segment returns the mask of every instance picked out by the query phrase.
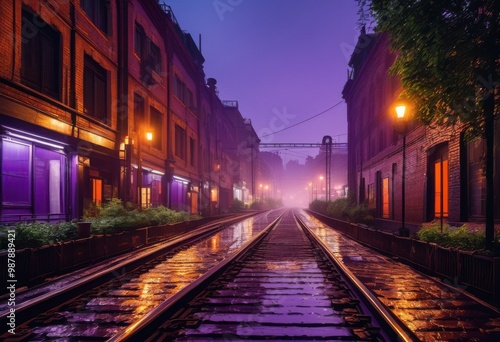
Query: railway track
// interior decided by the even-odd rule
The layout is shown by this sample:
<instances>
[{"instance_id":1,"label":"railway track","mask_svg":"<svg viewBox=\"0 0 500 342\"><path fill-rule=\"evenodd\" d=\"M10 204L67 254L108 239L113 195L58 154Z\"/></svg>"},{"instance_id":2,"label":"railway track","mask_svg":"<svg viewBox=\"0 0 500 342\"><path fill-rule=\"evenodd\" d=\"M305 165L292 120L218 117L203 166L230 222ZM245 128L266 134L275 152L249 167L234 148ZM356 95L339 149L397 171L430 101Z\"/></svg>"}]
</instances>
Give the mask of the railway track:
<instances>
[{"instance_id":1,"label":"railway track","mask_svg":"<svg viewBox=\"0 0 500 342\"><path fill-rule=\"evenodd\" d=\"M217 339L278 340L286 339L379 341L400 340L405 341L416 340L415 336L390 315L378 301L342 267L337 264L322 243L317 240L291 211L287 211L238 252L226 259L197 280L183 289L109 341L142 341L193 340L204 341Z\"/></svg>"},{"instance_id":2,"label":"railway track","mask_svg":"<svg viewBox=\"0 0 500 342\"><path fill-rule=\"evenodd\" d=\"M229 340L280 340L284 339L305 340L410 341L458 340L463 341L497 341L500 318L498 312L445 288L407 268L343 237L329 227L324 226L304 213L280 210L268 213L212 231L202 239L196 234L140 252L151 256L131 255L106 267L101 265L99 280L86 275L77 284L68 281L66 289L51 287L39 298L28 299L16 319L16 335L2 334L0 340L10 341L100 341Z\"/></svg>"},{"instance_id":3,"label":"railway track","mask_svg":"<svg viewBox=\"0 0 500 342\"><path fill-rule=\"evenodd\" d=\"M192 282L214 265L232 253L253 236L268 225L268 221L280 214L276 212L269 212L237 222L234 218L230 221L216 224L204 229L129 255L116 261L111 261L98 269L91 269L82 272L84 276L65 281L62 286L56 282L48 284L36 294L19 294L17 298L15 335L7 332L0 337L3 341L86 340L102 341L109 338L144 315L180 289ZM2 313L2 326L6 326L9 309L1 303Z\"/></svg>"},{"instance_id":4,"label":"railway track","mask_svg":"<svg viewBox=\"0 0 500 342\"><path fill-rule=\"evenodd\" d=\"M405 264L397 261L392 257L375 252L374 250L351 239L306 213L301 211L300 215L312 233L320 238L322 242L345 267L374 295L417 336L419 341L470 341L475 342L500 341L500 310L456 287L417 271Z\"/></svg>"}]
</instances>

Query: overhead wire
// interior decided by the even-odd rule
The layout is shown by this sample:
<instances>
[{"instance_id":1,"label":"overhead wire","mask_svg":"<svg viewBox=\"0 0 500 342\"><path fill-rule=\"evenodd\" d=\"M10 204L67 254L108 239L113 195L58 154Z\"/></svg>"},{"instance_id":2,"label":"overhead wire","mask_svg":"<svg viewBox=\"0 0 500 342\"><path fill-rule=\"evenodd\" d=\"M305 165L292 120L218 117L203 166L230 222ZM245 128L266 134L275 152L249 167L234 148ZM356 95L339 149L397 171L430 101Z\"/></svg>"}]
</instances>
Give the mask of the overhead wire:
<instances>
[{"instance_id":1,"label":"overhead wire","mask_svg":"<svg viewBox=\"0 0 500 342\"><path fill-rule=\"evenodd\" d=\"M344 100L342 100L337 103L321 112L308 118L290 126L284 128L280 130L264 135L258 138L261 139L270 136L274 134L282 132L289 129L297 126L313 119L319 116L324 114L344 102Z\"/></svg>"}]
</instances>

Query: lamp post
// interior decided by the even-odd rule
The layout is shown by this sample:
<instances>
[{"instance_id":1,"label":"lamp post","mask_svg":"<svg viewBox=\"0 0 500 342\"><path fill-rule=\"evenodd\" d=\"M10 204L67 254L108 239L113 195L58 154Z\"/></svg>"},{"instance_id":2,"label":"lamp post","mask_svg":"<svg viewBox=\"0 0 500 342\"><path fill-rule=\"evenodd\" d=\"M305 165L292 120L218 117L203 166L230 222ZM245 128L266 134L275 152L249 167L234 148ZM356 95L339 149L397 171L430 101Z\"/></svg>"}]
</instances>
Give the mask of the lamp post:
<instances>
[{"instance_id":1,"label":"lamp post","mask_svg":"<svg viewBox=\"0 0 500 342\"><path fill-rule=\"evenodd\" d=\"M320 200L322 195L323 189L323 181L324 177L323 176L319 176L320 184Z\"/></svg>"},{"instance_id":2,"label":"lamp post","mask_svg":"<svg viewBox=\"0 0 500 342\"><path fill-rule=\"evenodd\" d=\"M123 196L122 196L124 203L130 202L131 198L131 168L132 160L133 140L129 136L125 136L123 142L120 146L119 158L124 161L124 167L123 190Z\"/></svg>"},{"instance_id":3,"label":"lamp post","mask_svg":"<svg viewBox=\"0 0 500 342\"><path fill-rule=\"evenodd\" d=\"M141 130L139 130L137 135L138 135L137 143L138 165L137 173L137 177L138 197L137 195L138 201L139 209L143 209L142 192L142 157L141 142L143 138L144 138L148 141L152 141L154 135L150 132L146 132L144 137L142 135Z\"/></svg>"},{"instance_id":4,"label":"lamp post","mask_svg":"<svg viewBox=\"0 0 500 342\"><path fill-rule=\"evenodd\" d=\"M406 143L407 117L405 116L406 108L406 104L399 104L395 106L396 116L396 129L400 135L401 134L403 139L402 154L402 192L401 206L402 204L401 213L401 226L399 230L399 236L409 236L409 229L405 225L405 183L406 161Z\"/></svg>"},{"instance_id":5,"label":"lamp post","mask_svg":"<svg viewBox=\"0 0 500 342\"><path fill-rule=\"evenodd\" d=\"M217 161L216 165L216 169L218 173L218 180L217 199L217 214L219 214L220 216L221 210L221 162Z\"/></svg>"}]
</instances>

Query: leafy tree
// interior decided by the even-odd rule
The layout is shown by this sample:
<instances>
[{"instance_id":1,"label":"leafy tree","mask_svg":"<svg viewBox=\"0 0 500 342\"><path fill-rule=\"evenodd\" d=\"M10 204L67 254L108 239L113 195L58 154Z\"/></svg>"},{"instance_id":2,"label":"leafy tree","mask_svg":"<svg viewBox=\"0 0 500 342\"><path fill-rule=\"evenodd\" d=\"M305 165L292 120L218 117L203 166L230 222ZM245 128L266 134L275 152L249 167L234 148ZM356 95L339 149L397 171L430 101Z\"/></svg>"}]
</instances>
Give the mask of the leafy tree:
<instances>
[{"instance_id":1,"label":"leafy tree","mask_svg":"<svg viewBox=\"0 0 500 342\"><path fill-rule=\"evenodd\" d=\"M376 30L389 33L392 47L397 53L397 58L391 69L392 73L400 77L403 88L401 97L408 100L413 104L415 118L427 125L433 124L449 126L458 124L468 138L481 137L486 140L486 246L491 249L494 238L494 189L493 178L494 132L495 117L500 111L499 101L500 41L499 19L500 15L500 1L496 0L358 0L360 17L363 22L367 19L368 10L376 22Z\"/></svg>"}]
</instances>

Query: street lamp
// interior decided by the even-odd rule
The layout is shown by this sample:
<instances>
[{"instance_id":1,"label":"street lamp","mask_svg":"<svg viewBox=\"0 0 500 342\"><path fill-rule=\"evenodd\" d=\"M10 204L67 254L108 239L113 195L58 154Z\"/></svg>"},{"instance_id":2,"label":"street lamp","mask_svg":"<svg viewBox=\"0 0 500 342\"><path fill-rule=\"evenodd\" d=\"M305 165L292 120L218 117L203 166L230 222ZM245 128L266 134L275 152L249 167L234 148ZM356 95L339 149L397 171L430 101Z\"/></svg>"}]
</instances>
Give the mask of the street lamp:
<instances>
[{"instance_id":1,"label":"street lamp","mask_svg":"<svg viewBox=\"0 0 500 342\"><path fill-rule=\"evenodd\" d=\"M145 133L144 138L142 135L141 130L139 130L137 136L138 134L137 145L138 163L137 176L138 198L139 209L143 209L142 186L143 175L142 174L142 157L141 142L143 138L150 142L153 140L153 134L149 131Z\"/></svg>"},{"instance_id":2,"label":"street lamp","mask_svg":"<svg viewBox=\"0 0 500 342\"><path fill-rule=\"evenodd\" d=\"M406 161L406 144L407 122L407 117L405 116L407 107L406 104L402 104L395 105L396 119L396 123L395 128L398 133L402 135L403 140L402 153L402 195L401 206L402 204L401 213L401 226L399 230L399 236L409 236L409 229L405 225L405 183Z\"/></svg>"}]
</instances>

